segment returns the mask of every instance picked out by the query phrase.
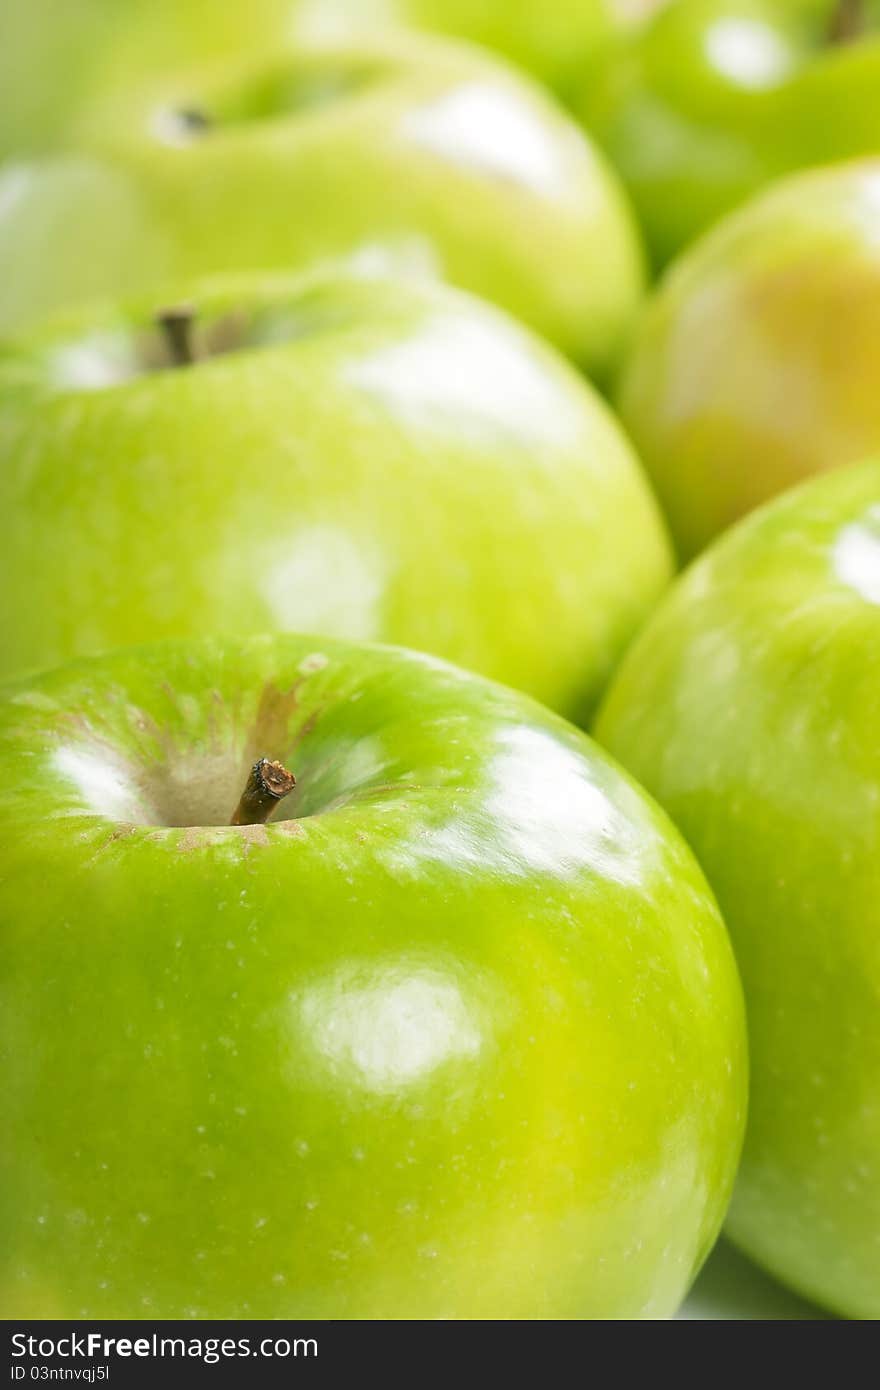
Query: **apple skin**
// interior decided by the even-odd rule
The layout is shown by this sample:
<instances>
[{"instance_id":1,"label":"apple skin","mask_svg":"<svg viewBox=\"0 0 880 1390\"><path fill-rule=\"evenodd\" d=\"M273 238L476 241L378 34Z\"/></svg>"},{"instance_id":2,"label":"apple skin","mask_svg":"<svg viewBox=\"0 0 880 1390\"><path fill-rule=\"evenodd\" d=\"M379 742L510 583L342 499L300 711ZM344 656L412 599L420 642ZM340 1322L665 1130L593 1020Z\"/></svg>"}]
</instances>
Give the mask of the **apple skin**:
<instances>
[{"instance_id":1,"label":"apple skin","mask_svg":"<svg viewBox=\"0 0 880 1390\"><path fill-rule=\"evenodd\" d=\"M75 0L5 0L0 12L0 156L42 153L65 145L78 112L102 91L124 90L146 77L210 59L269 48L300 39L336 38L348 33L370 37L389 26L410 26L462 37L496 49L558 90L571 84L577 70L619 30L645 17L658 0L442 0L186 0Z\"/></svg>"},{"instance_id":2,"label":"apple skin","mask_svg":"<svg viewBox=\"0 0 880 1390\"><path fill-rule=\"evenodd\" d=\"M597 737L657 797L690 842L719 900L743 977L750 1037L751 1089L746 1144L727 1229L736 1243L779 1278L845 1316L874 1319L880 1316L880 1030L877 1001L880 984L880 740L880 462L869 462L816 479L764 508L720 541L681 579L629 652L598 719Z\"/></svg>"},{"instance_id":3,"label":"apple skin","mask_svg":"<svg viewBox=\"0 0 880 1390\"><path fill-rule=\"evenodd\" d=\"M0 666L7 674L128 643L215 631L305 630L416 646L525 689L568 715L583 714L593 704L622 651L672 576L671 551L659 510L626 437L600 398L564 359L497 310L445 287L342 276L304 278L251 275L185 285L176 299L190 302L200 343L235 348L187 367L159 370L161 338L153 322L157 302L81 315L0 352L0 508L7 521L0 561ZM48 542L52 559L35 563Z\"/></svg>"},{"instance_id":4,"label":"apple skin","mask_svg":"<svg viewBox=\"0 0 880 1390\"><path fill-rule=\"evenodd\" d=\"M154 86L92 110L79 129L80 152L47 160L11 164L0 177L0 270L6 283L0 326L6 334L53 310L97 297L115 298L195 275L259 268L287 270L339 260L442 278L500 304L553 341L592 374L604 379L616 364L628 340L644 286L643 250L630 208L614 173L560 107L529 80L474 48L437 39L403 38L315 45L158 80ZM186 127L177 114L195 110L210 118L207 127Z\"/></svg>"},{"instance_id":5,"label":"apple skin","mask_svg":"<svg viewBox=\"0 0 880 1390\"><path fill-rule=\"evenodd\" d=\"M727 936L702 874L665 815L584 735L528 699L418 654L289 636L163 644L113 654L5 686L0 703L0 766L4 767L0 1083L4 1119L0 1296L7 1317L662 1318L673 1313L718 1231L734 1177L745 1110L745 1044L741 992ZM296 769L298 785L267 826L227 826L252 761L265 753Z\"/></svg>"},{"instance_id":6,"label":"apple skin","mask_svg":"<svg viewBox=\"0 0 880 1390\"><path fill-rule=\"evenodd\" d=\"M661 267L709 225L767 183L788 172L877 151L880 146L880 4L866 0L864 35L847 43L830 44L828 33L835 6L830 0L678 0L628 36L623 36L601 63L588 65L573 105L621 174L638 212L654 262Z\"/></svg>"},{"instance_id":7,"label":"apple skin","mask_svg":"<svg viewBox=\"0 0 880 1390\"><path fill-rule=\"evenodd\" d=\"M671 268L646 311L617 395L620 413L656 487L681 555L689 559L719 532L758 504L813 474L867 457L880 449L880 159L859 161L791 176L725 220Z\"/></svg>"}]
</instances>

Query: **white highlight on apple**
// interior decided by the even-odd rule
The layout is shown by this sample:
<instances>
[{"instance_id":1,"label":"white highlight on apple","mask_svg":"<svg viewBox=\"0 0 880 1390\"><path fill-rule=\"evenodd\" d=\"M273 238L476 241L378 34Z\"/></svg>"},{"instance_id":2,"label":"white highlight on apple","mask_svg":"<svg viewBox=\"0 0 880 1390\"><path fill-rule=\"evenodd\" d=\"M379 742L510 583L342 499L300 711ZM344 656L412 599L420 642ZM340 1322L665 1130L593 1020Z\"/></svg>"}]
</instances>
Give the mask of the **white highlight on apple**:
<instances>
[{"instance_id":1,"label":"white highlight on apple","mask_svg":"<svg viewBox=\"0 0 880 1390\"><path fill-rule=\"evenodd\" d=\"M833 548L833 566L838 578L870 603L880 605L880 504L870 508L862 519L847 526L840 533Z\"/></svg>"},{"instance_id":2,"label":"white highlight on apple","mask_svg":"<svg viewBox=\"0 0 880 1390\"><path fill-rule=\"evenodd\" d=\"M127 360L124 345L96 337L91 340L67 344L59 348L53 353L49 368L51 377L61 390L93 391L104 390L123 383L137 375L139 369L129 355Z\"/></svg>"},{"instance_id":3,"label":"white highlight on apple","mask_svg":"<svg viewBox=\"0 0 880 1390\"><path fill-rule=\"evenodd\" d=\"M35 183L35 172L33 166L12 163L8 165L0 176L0 220L8 214L28 196Z\"/></svg>"},{"instance_id":4,"label":"white highlight on apple","mask_svg":"<svg viewBox=\"0 0 880 1390\"><path fill-rule=\"evenodd\" d=\"M325 635L367 640L376 639L382 628L382 607L387 585L386 563L346 531L326 524L317 524L295 530L286 545L272 546L282 557L266 571L261 581L261 591L270 613L273 625L287 631L320 632Z\"/></svg>"},{"instance_id":5,"label":"white highlight on apple","mask_svg":"<svg viewBox=\"0 0 880 1390\"><path fill-rule=\"evenodd\" d=\"M638 819L624 816L602 787L589 779L583 757L567 750L558 740L540 731L521 726L504 731L491 765L495 789L488 801L511 854L529 869L563 874L580 870L587 863L618 883L640 883L644 866L644 850L640 847Z\"/></svg>"},{"instance_id":6,"label":"white highlight on apple","mask_svg":"<svg viewBox=\"0 0 880 1390\"><path fill-rule=\"evenodd\" d=\"M792 68L792 60L783 42L769 25L746 18L729 17L718 21L709 28L705 41L707 55L716 68L742 86L754 90L770 87L785 77Z\"/></svg>"},{"instance_id":7,"label":"white highlight on apple","mask_svg":"<svg viewBox=\"0 0 880 1390\"><path fill-rule=\"evenodd\" d=\"M836 216L843 210L853 218L860 234L868 245L875 246L880 245L880 175L872 165L862 171L853 194L847 201L845 209L840 208L838 201L834 200L831 205Z\"/></svg>"},{"instance_id":8,"label":"white highlight on apple","mask_svg":"<svg viewBox=\"0 0 880 1390\"><path fill-rule=\"evenodd\" d=\"M583 759L541 731L524 726L508 729L500 736L491 767L493 790L485 801L489 815L468 820L465 804L458 805L454 821L430 831L423 831L400 852L388 851L382 856L389 870L402 879L419 872L427 859L516 879L538 870L562 878L575 877L586 869L625 885L640 885L652 866L648 860L651 837L642 835L640 806L623 785L618 790L619 806L603 788L589 778Z\"/></svg>"},{"instance_id":9,"label":"white highlight on apple","mask_svg":"<svg viewBox=\"0 0 880 1390\"><path fill-rule=\"evenodd\" d=\"M77 792L89 810L111 821L140 822L144 819L143 811L137 789L128 781L122 771L108 763L106 756L65 744L56 751L53 761L56 772L73 783Z\"/></svg>"},{"instance_id":10,"label":"white highlight on apple","mask_svg":"<svg viewBox=\"0 0 880 1390\"><path fill-rule=\"evenodd\" d=\"M319 264L330 271L337 271L342 267L351 274L365 279L380 278L396 275L405 275L408 279L438 281L443 279L442 269L436 248L424 236L410 236L390 237L383 241L365 241L346 254L326 259Z\"/></svg>"},{"instance_id":11,"label":"white highlight on apple","mask_svg":"<svg viewBox=\"0 0 880 1390\"><path fill-rule=\"evenodd\" d=\"M381 398L397 415L420 427L432 424L452 435L507 434L532 443L565 446L576 442L583 427L583 417L568 393L558 389L542 362L520 332L487 312L484 317L445 317L437 313L413 338L349 364L344 371L348 382Z\"/></svg>"},{"instance_id":12,"label":"white highlight on apple","mask_svg":"<svg viewBox=\"0 0 880 1390\"><path fill-rule=\"evenodd\" d=\"M358 1079L363 1088L379 1092L392 1091L421 1079L442 1064L476 1055L482 1047L481 1031L456 982L440 971L394 958L377 964L370 961L361 975L352 966L292 997L297 1042L315 1050L323 1063Z\"/></svg>"},{"instance_id":13,"label":"white highlight on apple","mask_svg":"<svg viewBox=\"0 0 880 1390\"><path fill-rule=\"evenodd\" d=\"M406 115L400 128L406 139L448 160L528 187L546 196L565 197L568 189L568 160L561 156L557 132L547 128L515 92L484 82L471 82Z\"/></svg>"},{"instance_id":14,"label":"white highlight on apple","mask_svg":"<svg viewBox=\"0 0 880 1390\"><path fill-rule=\"evenodd\" d=\"M299 4L292 8L288 35L290 40L328 41L347 37L360 26L367 34L379 27L387 29L399 18L399 11L392 0L300 0Z\"/></svg>"}]
</instances>

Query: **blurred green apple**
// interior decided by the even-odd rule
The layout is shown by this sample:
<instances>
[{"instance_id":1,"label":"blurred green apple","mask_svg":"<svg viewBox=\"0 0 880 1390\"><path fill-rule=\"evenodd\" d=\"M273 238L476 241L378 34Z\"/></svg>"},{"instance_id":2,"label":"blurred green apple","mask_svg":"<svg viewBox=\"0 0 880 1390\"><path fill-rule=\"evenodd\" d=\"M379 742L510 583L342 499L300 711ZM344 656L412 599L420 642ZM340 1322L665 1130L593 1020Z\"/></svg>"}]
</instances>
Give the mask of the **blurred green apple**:
<instances>
[{"instance_id":1,"label":"blurred green apple","mask_svg":"<svg viewBox=\"0 0 880 1390\"><path fill-rule=\"evenodd\" d=\"M528 699L413 652L287 637L169 643L110 655L5 687L0 698L3 968L0 972L0 1303L9 1318L555 1319L664 1317L674 1312L717 1233L734 1180L746 1107L746 1051L741 991L724 925L694 858L664 815L587 737ZM296 787L262 823L229 824L255 758L295 767Z\"/></svg>"},{"instance_id":2,"label":"blurred green apple","mask_svg":"<svg viewBox=\"0 0 880 1390\"><path fill-rule=\"evenodd\" d=\"M0 353L0 511L7 518L0 556L0 669L11 672L134 641L215 631L301 630L399 642L438 653L535 694L566 713L579 714L592 703L626 644L669 580L672 559L659 511L624 435L599 398L569 364L502 313L445 287L343 277L300 279L252 276L188 285L186 309L155 324L155 304L88 315L35 335Z\"/></svg>"},{"instance_id":3,"label":"blurred green apple","mask_svg":"<svg viewBox=\"0 0 880 1390\"><path fill-rule=\"evenodd\" d=\"M682 555L688 558L741 514L807 476L880 451L880 160L866 160L792 176L725 220L672 267L648 309L618 397L622 415L654 481Z\"/></svg>"},{"instance_id":4,"label":"blurred green apple","mask_svg":"<svg viewBox=\"0 0 880 1390\"><path fill-rule=\"evenodd\" d=\"M816 1305L799 1297L749 1260L728 1241L722 1238L714 1248L678 1317L683 1320L826 1320L831 1316Z\"/></svg>"},{"instance_id":5,"label":"blurred green apple","mask_svg":"<svg viewBox=\"0 0 880 1390\"><path fill-rule=\"evenodd\" d=\"M880 461L813 480L749 518L696 562L637 639L612 687L597 726L598 737L658 799L686 835L718 896L743 976L749 1026L752 1080L746 1146L727 1230L741 1247L778 1277L842 1314L867 1320L880 1317L880 695Z\"/></svg>"},{"instance_id":6,"label":"blurred green apple","mask_svg":"<svg viewBox=\"0 0 880 1390\"><path fill-rule=\"evenodd\" d=\"M92 111L79 130L86 151L43 162L12 164L0 176L0 273L4 282L0 326L6 333L38 315L91 297L125 295L198 274L253 268L288 269L335 259L443 278L504 305L600 377L609 371L627 339L643 285L642 252L635 224L617 179L567 116L536 86L475 49L441 40L403 37L370 44L321 45L175 77Z\"/></svg>"},{"instance_id":7,"label":"blurred green apple","mask_svg":"<svg viewBox=\"0 0 880 1390\"><path fill-rule=\"evenodd\" d=\"M460 36L495 48L558 89L571 83L572 76L615 33L654 9L662 0L183 0L5 0L0 9L0 156L40 152L67 145L77 112L99 92L122 91L146 77L214 58L281 46L292 41L341 37L348 33L370 35L393 26L411 26Z\"/></svg>"},{"instance_id":8,"label":"blurred green apple","mask_svg":"<svg viewBox=\"0 0 880 1390\"><path fill-rule=\"evenodd\" d=\"M792 170L880 150L880 0L678 0L629 37L623 37L602 63L588 66L575 105L624 178L640 216L655 260L661 265L711 223L771 179Z\"/></svg>"}]
</instances>

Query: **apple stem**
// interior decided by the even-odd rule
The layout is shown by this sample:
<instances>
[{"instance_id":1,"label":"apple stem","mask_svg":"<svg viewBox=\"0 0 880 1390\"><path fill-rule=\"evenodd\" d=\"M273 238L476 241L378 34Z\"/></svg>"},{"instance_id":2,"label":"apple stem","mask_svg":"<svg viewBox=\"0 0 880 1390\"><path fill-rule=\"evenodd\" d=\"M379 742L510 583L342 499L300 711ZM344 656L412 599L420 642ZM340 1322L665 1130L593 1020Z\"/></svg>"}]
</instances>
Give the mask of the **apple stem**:
<instances>
[{"instance_id":1,"label":"apple stem","mask_svg":"<svg viewBox=\"0 0 880 1390\"><path fill-rule=\"evenodd\" d=\"M176 368L192 365L197 359L192 337L192 331L195 319L195 312L192 305L182 304L161 310L156 316L156 321L164 334L171 362Z\"/></svg>"},{"instance_id":2,"label":"apple stem","mask_svg":"<svg viewBox=\"0 0 880 1390\"><path fill-rule=\"evenodd\" d=\"M296 784L295 776L279 762L263 757L254 764L238 805L230 822L234 826L264 824L278 803L291 792Z\"/></svg>"},{"instance_id":3,"label":"apple stem","mask_svg":"<svg viewBox=\"0 0 880 1390\"><path fill-rule=\"evenodd\" d=\"M211 121L207 113L199 108L193 107L180 109L175 113L179 125L186 131L192 133L204 132L210 128Z\"/></svg>"},{"instance_id":4,"label":"apple stem","mask_svg":"<svg viewBox=\"0 0 880 1390\"><path fill-rule=\"evenodd\" d=\"M837 0L832 13L828 31L828 39L831 44L841 44L857 39L865 32L866 22L864 7L864 0Z\"/></svg>"}]
</instances>

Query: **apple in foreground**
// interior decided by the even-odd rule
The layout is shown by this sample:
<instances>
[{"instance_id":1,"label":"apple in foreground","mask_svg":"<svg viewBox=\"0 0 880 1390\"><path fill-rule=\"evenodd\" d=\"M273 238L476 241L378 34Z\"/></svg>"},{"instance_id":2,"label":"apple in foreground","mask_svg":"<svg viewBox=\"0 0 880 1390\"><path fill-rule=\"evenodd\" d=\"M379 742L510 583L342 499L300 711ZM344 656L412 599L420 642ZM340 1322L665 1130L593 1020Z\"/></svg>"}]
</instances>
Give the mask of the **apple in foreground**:
<instances>
[{"instance_id":1,"label":"apple in foreground","mask_svg":"<svg viewBox=\"0 0 880 1390\"><path fill-rule=\"evenodd\" d=\"M717 894L742 973L749 1025L752 1078L747 1142L727 1229L737 1244L782 1280L846 1316L880 1318L880 771L880 463L874 462L817 479L769 505L713 547L678 584L627 656L598 721L597 736L662 803L685 834Z\"/></svg>"},{"instance_id":2,"label":"apple in foreground","mask_svg":"<svg viewBox=\"0 0 880 1390\"><path fill-rule=\"evenodd\" d=\"M876 158L804 173L783 181L723 222L671 268L646 313L619 391L619 410L656 486L682 557L689 558L745 512L812 474L880 452L880 161Z\"/></svg>"},{"instance_id":3,"label":"apple in foreground","mask_svg":"<svg viewBox=\"0 0 880 1390\"><path fill-rule=\"evenodd\" d=\"M876 151L880 145L880 2L876 0L677 0L586 67L574 105L621 174L637 208L655 262L663 264L721 216L765 184L787 172Z\"/></svg>"},{"instance_id":4,"label":"apple in foreground","mask_svg":"<svg viewBox=\"0 0 880 1390\"><path fill-rule=\"evenodd\" d=\"M734 1175L745 1108L745 1042L740 985L718 909L688 849L662 813L586 736L524 697L416 653L290 636L164 644L119 652L8 685L0 698L1 821L6 869L0 894L0 1096L4 1118L0 1303L14 1317L618 1318L672 1314L718 1232Z\"/></svg>"},{"instance_id":5,"label":"apple in foreground","mask_svg":"<svg viewBox=\"0 0 880 1390\"><path fill-rule=\"evenodd\" d=\"M6 520L0 556L0 668L9 673L132 642L220 631L306 630L423 648L530 692L567 714L582 714L593 704L620 654L671 577L671 554L659 511L624 435L598 396L566 361L497 310L444 287L341 276L307 279L244 276L189 285L184 304L101 311L37 334L0 354L0 509Z\"/></svg>"},{"instance_id":6,"label":"apple in foreground","mask_svg":"<svg viewBox=\"0 0 880 1390\"><path fill-rule=\"evenodd\" d=\"M615 365L628 338L643 289L642 249L631 211L614 173L555 101L524 77L476 49L431 38L402 37L299 47L165 78L92 111L78 132L84 150L57 159L13 164L0 177L0 276L5 281L0 326L4 332L67 304L152 290L171 278L257 268L288 270L336 260L444 279L502 305L566 351L591 373L604 378Z\"/></svg>"}]
</instances>

